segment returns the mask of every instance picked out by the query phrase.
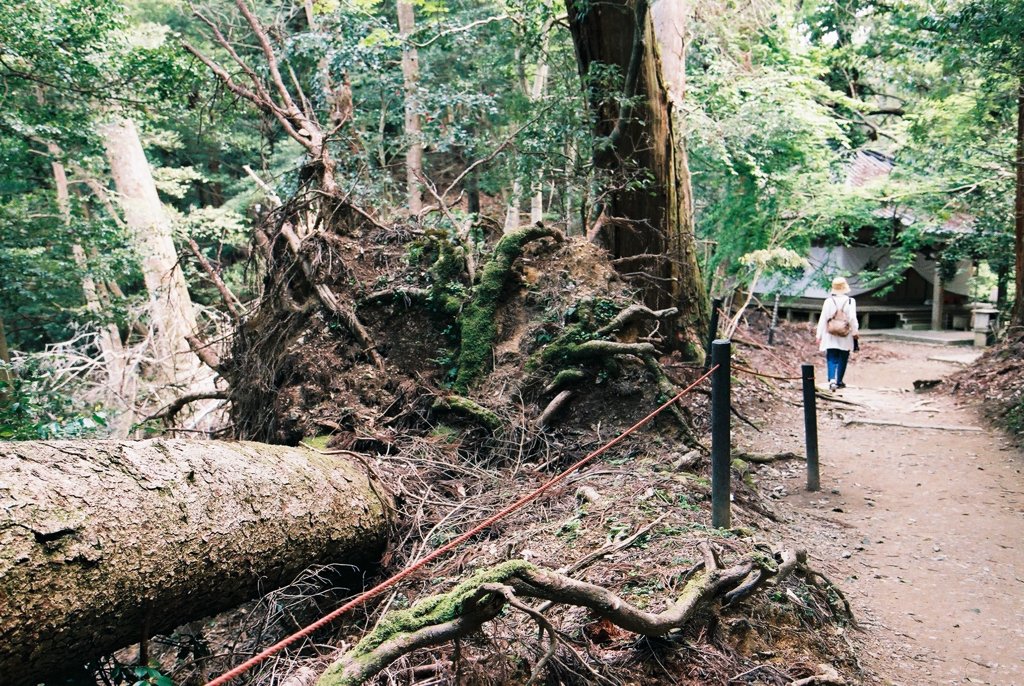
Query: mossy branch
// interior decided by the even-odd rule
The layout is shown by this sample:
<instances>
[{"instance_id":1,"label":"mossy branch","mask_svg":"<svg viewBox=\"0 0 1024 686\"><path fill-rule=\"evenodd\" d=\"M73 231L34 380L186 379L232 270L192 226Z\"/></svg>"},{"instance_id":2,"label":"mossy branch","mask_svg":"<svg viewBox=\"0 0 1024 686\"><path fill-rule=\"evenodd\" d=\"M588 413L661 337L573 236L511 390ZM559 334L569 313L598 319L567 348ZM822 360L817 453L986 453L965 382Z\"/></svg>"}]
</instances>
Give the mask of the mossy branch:
<instances>
[{"instance_id":1,"label":"mossy branch","mask_svg":"<svg viewBox=\"0 0 1024 686\"><path fill-rule=\"evenodd\" d=\"M497 333L495 318L500 299L515 261L521 255L525 245L540 238L551 237L561 238L561 233L539 224L518 229L502 237L495 246L492 256L482 269L479 282L474 288L470 299L463 308L460 319L461 341L458 372L454 386L457 391L463 392L484 373L490 361L493 346Z\"/></svg>"},{"instance_id":2,"label":"mossy branch","mask_svg":"<svg viewBox=\"0 0 1024 686\"><path fill-rule=\"evenodd\" d=\"M433 409L442 409L461 414L475 421L493 433L497 432L502 428L503 423L497 414L472 400L466 397L457 395L449 395L434 401Z\"/></svg>"},{"instance_id":3,"label":"mossy branch","mask_svg":"<svg viewBox=\"0 0 1024 686\"><path fill-rule=\"evenodd\" d=\"M409 609L388 615L378 628L332 665L317 682L317 686L355 686L371 678L400 657L416 649L438 644L476 631L487 621L497 616L506 605L518 606L515 597L540 599L587 608L622 628L646 636L658 636L700 620L716 603L729 604L737 602L769 584L777 585L793 573L800 572L809 578L816 574L806 567L806 554L802 551L785 551L774 556L756 551L724 569L710 544L702 544L703 560L674 603L659 614L639 609L606 588L574 579L554 571L540 569L522 561L511 561L479 572L448 593L424 599Z\"/></svg>"}]
</instances>

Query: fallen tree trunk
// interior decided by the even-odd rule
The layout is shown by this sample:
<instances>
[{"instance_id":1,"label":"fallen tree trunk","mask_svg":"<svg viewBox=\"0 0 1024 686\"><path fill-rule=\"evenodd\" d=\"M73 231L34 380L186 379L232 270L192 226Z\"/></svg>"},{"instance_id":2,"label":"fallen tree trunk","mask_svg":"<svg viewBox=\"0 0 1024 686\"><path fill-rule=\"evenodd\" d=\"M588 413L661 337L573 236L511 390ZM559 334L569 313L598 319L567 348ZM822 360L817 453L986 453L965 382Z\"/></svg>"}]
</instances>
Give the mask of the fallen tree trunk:
<instances>
[{"instance_id":1,"label":"fallen tree trunk","mask_svg":"<svg viewBox=\"0 0 1024 686\"><path fill-rule=\"evenodd\" d=\"M0 629L0 682L7 686L29 686L57 676L79 664L184 623L224 610L286 583L314 562L363 564L374 559L384 547L391 504L386 494L352 461L303 449L252 443L152 440L148 441L79 441L0 443Z\"/></svg>"}]
</instances>

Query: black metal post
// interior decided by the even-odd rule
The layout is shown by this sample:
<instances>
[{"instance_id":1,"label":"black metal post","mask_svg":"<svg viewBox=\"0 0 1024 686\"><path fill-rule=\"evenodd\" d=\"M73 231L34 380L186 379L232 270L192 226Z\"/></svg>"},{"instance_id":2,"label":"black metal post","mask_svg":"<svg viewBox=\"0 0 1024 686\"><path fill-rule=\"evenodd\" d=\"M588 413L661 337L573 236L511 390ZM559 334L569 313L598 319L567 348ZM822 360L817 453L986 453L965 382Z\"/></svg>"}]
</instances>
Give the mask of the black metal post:
<instances>
[{"instance_id":1,"label":"black metal post","mask_svg":"<svg viewBox=\"0 0 1024 686\"><path fill-rule=\"evenodd\" d=\"M814 368L813 364L801 364L805 431L806 458L807 470L807 491L820 491L818 440L817 431Z\"/></svg>"},{"instance_id":2,"label":"black metal post","mask_svg":"<svg viewBox=\"0 0 1024 686\"><path fill-rule=\"evenodd\" d=\"M710 319L709 332L705 353L706 353L704 369L709 369L711 365L712 349L713 344L717 337L719 324L719 315L722 305L722 299L717 298L712 301L712 306Z\"/></svg>"},{"instance_id":3,"label":"black metal post","mask_svg":"<svg viewBox=\"0 0 1024 686\"><path fill-rule=\"evenodd\" d=\"M730 376L731 342L727 340L714 340L711 345L711 363L717 366L712 376L711 424L712 438L711 456L712 526L716 528L729 528L731 524L731 446L730 423Z\"/></svg>"}]
</instances>

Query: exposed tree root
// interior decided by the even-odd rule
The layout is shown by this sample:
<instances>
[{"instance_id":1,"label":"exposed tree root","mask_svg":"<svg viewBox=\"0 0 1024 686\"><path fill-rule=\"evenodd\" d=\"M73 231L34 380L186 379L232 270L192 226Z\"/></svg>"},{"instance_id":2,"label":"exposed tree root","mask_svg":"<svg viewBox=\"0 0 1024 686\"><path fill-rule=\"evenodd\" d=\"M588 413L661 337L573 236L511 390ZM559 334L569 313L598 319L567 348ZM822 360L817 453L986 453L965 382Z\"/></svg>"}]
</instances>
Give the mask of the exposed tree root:
<instances>
[{"instance_id":1,"label":"exposed tree root","mask_svg":"<svg viewBox=\"0 0 1024 686\"><path fill-rule=\"evenodd\" d=\"M778 461L793 459L804 459L799 455L791 450L772 454L757 454L742 452L733 454L733 459L738 459L748 463L767 464Z\"/></svg>"},{"instance_id":2,"label":"exposed tree root","mask_svg":"<svg viewBox=\"0 0 1024 686\"><path fill-rule=\"evenodd\" d=\"M449 395L437 399L432 406L436 409L443 409L463 415L473 420L493 433L500 431L503 425L502 420L495 413L472 400L466 397L457 395Z\"/></svg>"},{"instance_id":3,"label":"exposed tree root","mask_svg":"<svg viewBox=\"0 0 1024 686\"><path fill-rule=\"evenodd\" d=\"M621 329L635 321L645 318L652 318L658 320L664 319L673 316L678 312L677 308L670 308L654 311L643 305L639 304L633 304L622 311L610 322L596 331L598 335L605 336Z\"/></svg>"},{"instance_id":4,"label":"exposed tree root","mask_svg":"<svg viewBox=\"0 0 1024 686\"><path fill-rule=\"evenodd\" d=\"M302 246L301 241L290 224L286 222L281 227L281 235L284 236L291 251L298 261L307 280L314 290L323 305L340 319L348 329L364 347L364 352L370 356L374 363L382 372L385 368L385 362L372 338L351 308L343 303L339 297L325 284L319 282L312 264L308 258L302 254Z\"/></svg>"},{"instance_id":5,"label":"exposed tree root","mask_svg":"<svg viewBox=\"0 0 1024 686\"><path fill-rule=\"evenodd\" d=\"M574 579L554 571L541 569L520 560L511 561L479 572L448 593L423 599L407 610L393 613L384 619L377 629L329 667L317 682L318 686L351 686L365 682L402 656L414 650L448 641L474 632L508 606L521 610L537 623L542 634L547 633L550 641L546 653L533 668L535 677L553 655L556 647L556 633L549 620L536 609L525 606L519 599L532 598L587 608L623 629L646 636L659 636L697 622L716 604L735 604L767 585L777 585L793 574L823 578L808 569L804 551L784 551L773 556L757 552L747 555L731 566L722 567L717 551L708 544L701 544L704 560L696 566L677 600L659 614L639 609L606 588Z\"/></svg>"},{"instance_id":6,"label":"exposed tree root","mask_svg":"<svg viewBox=\"0 0 1024 686\"><path fill-rule=\"evenodd\" d=\"M551 420L572 398L574 394L571 390L563 390L556 395L534 421L536 427L542 429L547 427Z\"/></svg>"}]
</instances>

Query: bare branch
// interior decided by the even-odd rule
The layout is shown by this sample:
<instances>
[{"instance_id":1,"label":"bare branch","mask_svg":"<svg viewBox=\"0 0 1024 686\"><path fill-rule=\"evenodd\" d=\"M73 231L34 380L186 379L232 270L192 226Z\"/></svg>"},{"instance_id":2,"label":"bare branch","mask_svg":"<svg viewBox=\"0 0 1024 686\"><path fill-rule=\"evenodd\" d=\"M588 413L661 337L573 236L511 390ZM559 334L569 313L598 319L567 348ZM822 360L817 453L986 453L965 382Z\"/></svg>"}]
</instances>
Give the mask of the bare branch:
<instances>
[{"instance_id":1,"label":"bare branch","mask_svg":"<svg viewBox=\"0 0 1024 686\"><path fill-rule=\"evenodd\" d=\"M419 43L412 41L408 42L416 48L423 48L428 46L448 35L467 32L477 27L492 23L504 21L509 19L508 15L504 15L485 18L471 22L462 26L454 27L441 31L425 42Z\"/></svg>"},{"instance_id":2,"label":"bare branch","mask_svg":"<svg viewBox=\"0 0 1024 686\"><path fill-rule=\"evenodd\" d=\"M281 98L288 116L294 118L303 118L302 112L295 103L283 80L278 64L277 58L265 29L249 8L246 0L235 0L236 5L250 26L264 53L273 83L276 87Z\"/></svg>"},{"instance_id":3,"label":"bare branch","mask_svg":"<svg viewBox=\"0 0 1024 686\"><path fill-rule=\"evenodd\" d=\"M215 391L213 392L200 392L183 395L167 405L157 412L144 418L143 421L158 419L170 422L187 404L201 400L212 399L228 399L228 395L222 391Z\"/></svg>"},{"instance_id":4,"label":"bare branch","mask_svg":"<svg viewBox=\"0 0 1024 686\"><path fill-rule=\"evenodd\" d=\"M226 306L236 322L240 320L240 310L242 306L239 300L230 290L202 252L199 246L194 239L189 236L188 243L191 251L203 269L207 276L217 289L220 294Z\"/></svg>"}]
</instances>

